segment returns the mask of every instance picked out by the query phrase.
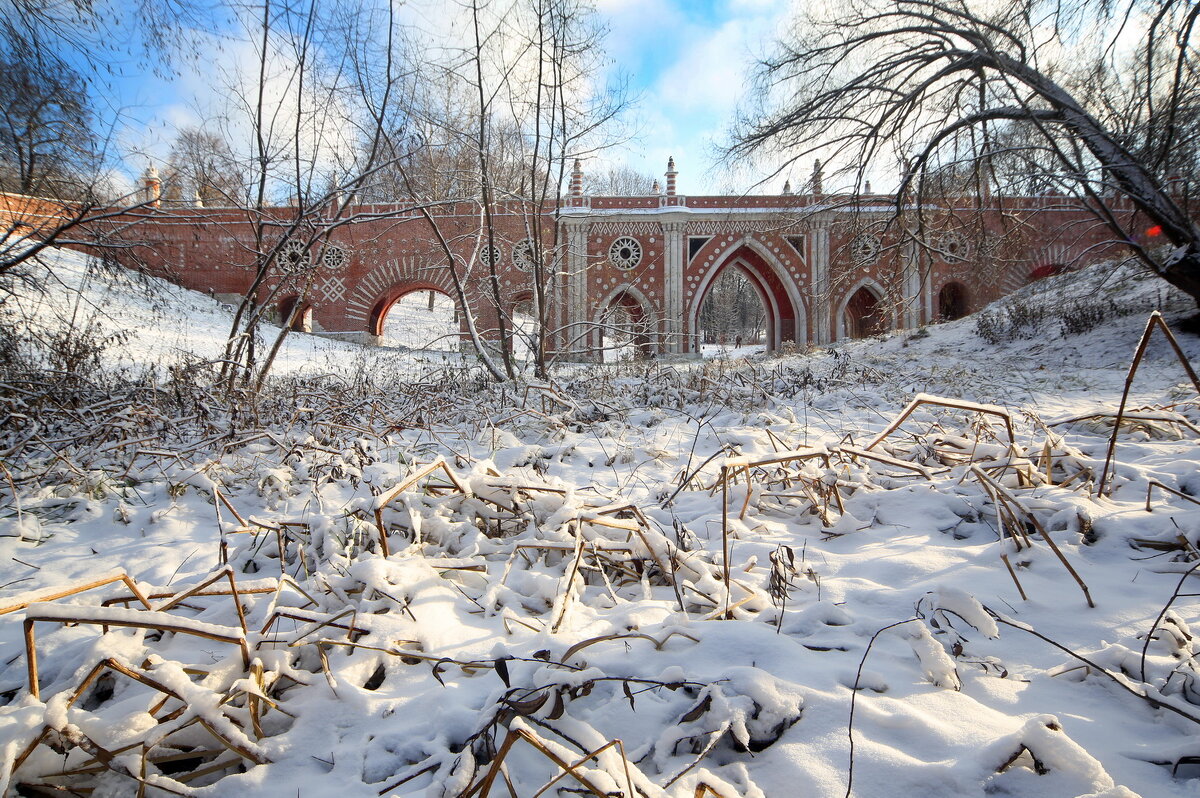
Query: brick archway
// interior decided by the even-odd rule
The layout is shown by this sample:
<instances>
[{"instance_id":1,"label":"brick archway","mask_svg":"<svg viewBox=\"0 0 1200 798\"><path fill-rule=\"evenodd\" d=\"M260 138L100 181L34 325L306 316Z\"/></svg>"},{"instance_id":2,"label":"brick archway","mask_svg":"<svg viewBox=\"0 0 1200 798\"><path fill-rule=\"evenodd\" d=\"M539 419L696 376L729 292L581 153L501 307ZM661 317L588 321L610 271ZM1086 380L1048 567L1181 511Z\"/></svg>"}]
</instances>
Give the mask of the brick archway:
<instances>
[{"instance_id":1,"label":"brick archway","mask_svg":"<svg viewBox=\"0 0 1200 798\"><path fill-rule=\"evenodd\" d=\"M381 335L382 321L391 305L404 296L415 291L432 290L454 298L451 282L443 266L422 266L415 257L404 257L390 260L368 272L354 283L345 302L345 319L371 335ZM462 318L462 308L458 307L459 317Z\"/></svg>"},{"instance_id":2,"label":"brick archway","mask_svg":"<svg viewBox=\"0 0 1200 798\"><path fill-rule=\"evenodd\" d=\"M445 288L430 281L420 281L394 286L380 296L371 307L368 317L368 333L377 337L382 336L384 323L388 312L398 301L411 294L418 292L432 291L454 299Z\"/></svg>"},{"instance_id":3,"label":"brick archway","mask_svg":"<svg viewBox=\"0 0 1200 798\"><path fill-rule=\"evenodd\" d=\"M280 325L289 325L290 330L311 333L313 329L313 305L311 301L306 301L301 307L297 308L300 297L295 294L291 294L280 301L277 305Z\"/></svg>"},{"instance_id":4,"label":"brick archway","mask_svg":"<svg viewBox=\"0 0 1200 798\"><path fill-rule=\"evenodd\" d=\"M938 296L938 321L952 321L963 317L968 313L969 303L967 288L961 283L956 281L946 282L940 290Z\"/></svg>"},{"instance_id":5,"label":"brick archway","mask_svg":"<svg viewBox=\"0 0 1200 798\"><path fill-rule=\"evenodd\" d=\"M598 306L593 320L594 330L589 335L593 347L602 352L606 345L604 331L611 312L615 310L621 311L628 315L630 324L633 329L632 344L639 357L650 357L655 353L657 339L655 317L655 304L644 294L632 285L623 284L611 291Z\"/></svg>"},{"instance_id":6,"label":"brick archway","mask_svg":"<svg viewBox=\"0 0 1200 798\"><path fill-rule=\"evenodd\" d=\"M891 330L892 323L884 303L885 292L878 284L871 280L862 280L846 293L838 312L840 332L839 338L862 339Z\"/></svg>"},{"instance_id":7,"label":"brick archway","mask_svg":"<svg viewBox=\"0 0 1200 798\"><path fill-rule=\"evenodd\" d=\"M771 251L751 237L746 237L737 246L731 247L702 275L687 315L688 328L693 334L688 347L695 352L701 309L716 278L728 267L739 268L747 278L763 305L766 319L766 349L773 352L785 343L806 344L807 340L806 312L795 283Z\"/></svg>"}]
</instances>

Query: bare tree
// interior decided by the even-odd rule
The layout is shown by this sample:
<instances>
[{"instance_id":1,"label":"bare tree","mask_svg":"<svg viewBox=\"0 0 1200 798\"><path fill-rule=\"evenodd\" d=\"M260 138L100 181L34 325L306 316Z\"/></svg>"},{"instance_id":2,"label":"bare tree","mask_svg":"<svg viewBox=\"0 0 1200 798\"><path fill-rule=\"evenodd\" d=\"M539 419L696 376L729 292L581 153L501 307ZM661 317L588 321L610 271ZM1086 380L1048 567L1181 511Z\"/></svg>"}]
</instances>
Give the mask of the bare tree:
<instances>
[{"instance_id":1,"label":"bare tree","mask_svg":"<svg viewBox=\"0 0 1200 798\"><path fill-rule=\"evenodd\" d=\"M61 60L35 52L22 42L0 56L0 96L5 98L0 117L0 191L58 199L78 199L92 191L97 162L95 135L91 128L92 116L81 76Z\"/></svg>"},{"instance_id":2,"label":"bare tree","mask_svg":"<svg viewBox=\"0 0 1200 798\"><path fill-rule=\"evenodd\" d=\"M587 180L586 192L596 196L643 196L653 194L658 180L652 175L640 172L633 168L622 164L608 167Z\"/></svg>"},{"instance_id":3,"label":"bare tree","mask_svg":"<svg viewBox=\"0 0 1200 798\"><path fill-rule=\"evenodd\" d=\"M193 127L187 127L178 133L168 159L168 174L165 181L164 194L167 198L182 201L194 200L205 206L229 206L243 204L245 197L245 165L236 158L228 142L223 136Z\"/></svg>"},{"instance_id":4,"label":"bare tree","mask_svg":"<svg viewBox=\"0 0 1200 798\"><path fill-rule=\"evenodd\" d=\"M897 197L898 205L921 188L931 168L951 163L973 163L978 187L995 179L988 164L1002 152L1035 168L1050 168L1051 179L1068 186L1111 228L1117 240L1133 242L1137 257L1158 275L1200 301L1200 230L1166 181L1175 146L1192 135L1184 123L1194 105L1200 70L1195 38L1200 6L1188 0L1082 0L1072 3L1014 0L992 3L969 0L851 0L830 14L826 7L797 21L792 35L761 65L759 103L737 128L730 154L781 157L788 163L825 147L863 176L869 164L893 156L906 163ZM1120 129L1113 104L1098 101L1096 71L1120 74L1138 123ZM1137 230L1109 201L1116 192L1143 216ZM1155 251L1159 242L1171 244L1167 254Z\"/></svg>"}]
</instances>

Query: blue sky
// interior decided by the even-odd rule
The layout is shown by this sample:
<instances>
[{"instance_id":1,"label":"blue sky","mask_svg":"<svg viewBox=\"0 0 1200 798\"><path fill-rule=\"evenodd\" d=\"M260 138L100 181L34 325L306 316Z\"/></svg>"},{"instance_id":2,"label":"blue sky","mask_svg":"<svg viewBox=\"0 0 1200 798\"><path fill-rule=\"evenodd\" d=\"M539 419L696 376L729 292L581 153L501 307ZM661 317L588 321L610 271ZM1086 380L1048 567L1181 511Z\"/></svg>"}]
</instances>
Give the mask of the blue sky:
<instances>
[{"instance_id":1,"label":"blue sky","mask_svg":"<svg viewBox=\"0 0 1200 798\"><path fill-rule=\"evenodd\" d=\"M619 163L661 178L669 156L676 157L680 193L697 194L750 189L754 176L726 174L715 161L714 146L721 141L745 93L747 73L755 56L763 53L784 27L792 0L593 0L608 31L606 47L613 72L625 75L638 100L627 117L635 138L587 162L584 170L602 170L609 163ZM216 64L237 59L238 44L228 41L226 53L201 53L200 65L181 63L170 80L138 68L118 84L124 124L116 132L116 145L138 172L149 160L164 160L177 128L200 124L213 116L224 99ZM781 189L785 175L753 190L771 194ZM425 0L425 7L439 9L438 0ZM792 174L794 184L804 179Z\"/></svg>"},{"instance_id":2,"label":"blue sky","mask_svg":"<svg viewBox=\"0 0 1200 798\"><path fill-rule=\"evenodd\" d=\"M608 49L615 66L625 71L642 98L633 116L640 133L638 140L614 154L633 168L660 176L664 172L668 156L674 155L679 173L679 192L692 194L749 188L753 177L725 175L713 159L713 146L721 141L745 93L747 73L755 57L763 54L786 22L792 4L786 0L597 0L597 7L609 25ZM779 187L768 184L758 190L765 192L780 191L784 177L778 178Z\"/></svg>"}]
</instances>

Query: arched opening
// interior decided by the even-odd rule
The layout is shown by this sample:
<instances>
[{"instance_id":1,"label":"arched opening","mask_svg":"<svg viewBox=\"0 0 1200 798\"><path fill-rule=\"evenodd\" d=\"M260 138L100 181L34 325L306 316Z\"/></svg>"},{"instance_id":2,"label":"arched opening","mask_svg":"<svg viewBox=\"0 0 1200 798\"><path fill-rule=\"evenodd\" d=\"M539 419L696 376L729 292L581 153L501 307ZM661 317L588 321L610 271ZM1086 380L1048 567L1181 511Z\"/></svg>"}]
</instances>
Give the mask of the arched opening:
<instances>
[{"instance_id":1,"label":"arched opening","mask_svg":"<svg viewBox=\"0 0 1200 798\"><path fill-rule=\"evenodd\" d=\"M298 296L292 295L282 300L278 305L279 322L280 326L288 325L291 330L299 332L311 333L313 328L313 313L312 306L307 304L297 311Z\"/></svg>"},{"instance_id":2,"label":"arched opening","mask_svg":"<svg viewBox=\"0 0 1200 798\"><path fill-rule=\"evenodd\" d=\"M688 317L688 328L691 333L688 343L688 351L699 352L703 334L702 311L710 295L724 275L732 272L733 276L724 279L736 282L739 275L757 298L763 315L762 341L767 351L773 351L786 343L802 343L806 341L804 311L794 279L767 250L751 239L729 250L698 283Z\"/></svg>"},{"instance_id":3,"label":"arched opening","mask_svg":"<svg viewBox=\"0 0 1200 798\"><path fill-rule=\"evenodd\" d=\"M857 339L870 337L887 331L888 325L881 299L877 293L866 285L860 287L851 295L845 307L844 318L846 337Z\"/></svg>"},{"instance_id":4,"label":"arched opening","mask_svg":"<svg viewBox=\"0 0 1200 798\"><path fill-rule=\"evenodd\" d=\"M962 284L955 282L950 282L943 286L939 293L938 302L938 317L940 321L951 321L961 318L968 313L968 305L966 288Z\"/></svg>"},{"instance_id":5,"label":"arched opening","mask_svg":"<svg viewBox=\"0 0 1200 798\"><path fill-rule=\"evenodd\" d=\"M742 266L724 269L711 283L700 309L698 333L701 341L702 352L706 354L721 354L745 347L762 347L766 338L768 313L761 294L761 288L755 285L750 276Z\"/></svg>"},{"instance_id":6,"label":"arched opening","mask_svg":"<svg viewBox=\"0 0 1200 798\"><path fill-rule=\"evenodd\" d=\"M518 360L528 360L533 358L536 345L535 336L538 328L536 307L533 295L529 292L517 294L512 304L509 317L511 336L511 350L514 358Z\"/></svg>"},{"instance_id":7,"label":"arched opening","mask_svg":"<svg viewBox=\"0 0 1200 798\"><path fill-rule=\"evenodd\" d=\"M615 294L604 307L599 316L597 327L598 348L603 362L608 363L648 358L653 355L653 320L642 301L626 288Z\"/></svg>"},{"instance_id":8,"label":"arched opening","mask_svg":"<svg viewBox=\"0 0 1200 798\"><path fill-rule=\"evenodd\" d=\"M370 332L379 338L381 345L409 349L448 351L457 350L460 334L460 324L457 306L453 299L438 287L421 285L392 290L374 306L370 319Z\"/></svg>"}]
</instances>

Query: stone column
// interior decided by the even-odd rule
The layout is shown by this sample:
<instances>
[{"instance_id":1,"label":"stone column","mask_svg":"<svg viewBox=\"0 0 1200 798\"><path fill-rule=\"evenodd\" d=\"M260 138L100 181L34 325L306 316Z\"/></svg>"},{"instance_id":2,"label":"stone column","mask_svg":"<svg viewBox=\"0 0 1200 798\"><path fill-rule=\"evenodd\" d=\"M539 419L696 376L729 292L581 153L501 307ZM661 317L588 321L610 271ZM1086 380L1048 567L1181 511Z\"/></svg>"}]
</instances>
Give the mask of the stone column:
<instances>
[{"instance_id":1,"label":"stone column","mask_svg":"<svg viewBox=\"0 0 1200 798\"><path fill-rule=\"evenodd\" d=\"M903 312L898 320L901 327L911 329L919 326L922 313L922 307L924 299L922 289L921 271L919 263L919 252L912 242L902 247L900 255L902 260L903 304Z\"/></svg>"},{"instance_id":2,"label":"stone column","mask_svg":"<svg viewBox=\"0 0 1200 798\"><path fill-rule=\"evenodd\" d=\"M686 264L686 246L685 235L686 223L682 221L663 222L664 244L663 297L662 307L665 317L662 329L665 337L662 348L664 353L681 353L686 351L684 336L684 276Z\"/></svg>"},{"instance_id":3,"label":"stone column","mask_svg":"<svg viewBox=\"0 0 1200 798\"><path fill-rule=\"evenodd\" d=\"M812 226L809 234L811 265L811 291L810 306L813 328L812 342L817 345L825 345L831 342L832 286L830 276L829 230L826 223L820 222Z\"/></svg>"},{"instance_id":4,"label":"stone column","mask_svg":"<svg viewBox=\"0 0 1200 798\"><path fill-rule=\"evenodd\" d=\"M570 353L573 359L580 359L588 351L588 340L585 334L587 307L587 250L589 223L587 219L565 218L564 222L566 229L567 251L566 255L565 298L562 330L560 334L561 348Z\"/></svg>"}]
</instances>

